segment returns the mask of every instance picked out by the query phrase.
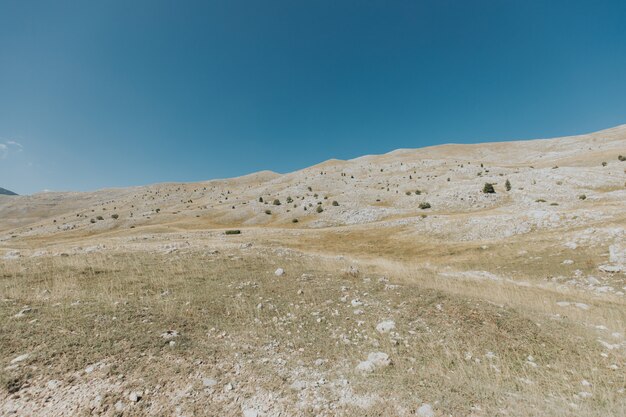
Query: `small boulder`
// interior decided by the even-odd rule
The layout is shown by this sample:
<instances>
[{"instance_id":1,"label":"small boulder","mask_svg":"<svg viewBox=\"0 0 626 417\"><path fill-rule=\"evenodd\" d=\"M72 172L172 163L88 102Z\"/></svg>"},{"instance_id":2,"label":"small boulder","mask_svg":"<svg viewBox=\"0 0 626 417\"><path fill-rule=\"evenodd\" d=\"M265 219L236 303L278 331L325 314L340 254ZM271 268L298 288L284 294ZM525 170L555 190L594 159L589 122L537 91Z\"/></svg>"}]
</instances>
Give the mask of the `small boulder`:
<instances>
[{"instance_id":1,"label":"small boulder","mask_svg":"<svg viewBox=\"0 0 626 417\"><path fill-rule=\"evenodd\" d=\"M280 268L276 269L276 270L274 274L278 277L282 276L286 273L285 272L283 268Z\"/></svg>"},{"instance_id":2,"label":"small boulder","mask_svg":"<svg viewBox=\"0 0 626 417\"><path fill-rule=\"evenodd\" d=\"M435 415L431 405L425 403L420 406L417 410L416 414L420 417L434 417Z\"/></svg>"},{"instance_id":3,"label":"small boulder","mask_svg":"<svg viewBox=\"0 0 626 417\"><path fill-rule=\"evenodd\" d=\"M381 322L376 326L376 330L381 334L390 332L391 330L395 329L395 322L391 320L386 320Z\"/></svg>"}]
</instances>

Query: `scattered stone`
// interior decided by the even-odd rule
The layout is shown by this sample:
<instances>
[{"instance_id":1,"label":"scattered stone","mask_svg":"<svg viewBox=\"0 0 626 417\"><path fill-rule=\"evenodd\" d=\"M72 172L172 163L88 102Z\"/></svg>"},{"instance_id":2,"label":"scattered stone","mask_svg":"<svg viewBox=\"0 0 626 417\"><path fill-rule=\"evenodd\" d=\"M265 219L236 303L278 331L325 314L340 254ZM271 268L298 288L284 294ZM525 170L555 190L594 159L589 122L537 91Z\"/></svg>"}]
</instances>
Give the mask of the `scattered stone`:
<instances>
[{"instance_id":1,"label":"scattered stone","mask_svg":"<svg viewBox=\"0 0 626 417\"><path fill-rule=\"evenodd\" d=\"M134 391L130 393L128 398L129 398L130 401L135 403L140 401L143 395L144 394L140 391Z\"/></svg>"},{"instance_id":2,"label":"scattered stone","mask_svg":"<svg viewBox=\"0 0 626 417\"><path fill-rule=\"evenodd\" d=\"M21 311L14 315L14 318L20 318L25 316L33 311L33 309L27 306L25 306Z\"/></svg>"},{"instance_id":3,"label":"scattered stone","mask_svg":"<svg viewBox=\"0 0 626 417\"><path fill-rule=\"evenodd\" d=\"M359 372L370 373L377 369L387 367L392 363L387 354L383 352L373 352L368 355L368 359L359 363L356 368Z\"/></svg>"},{"instance_id":4,"label":"scattered stone","mask_svg":"<svg viewBox=\"0 0 626 417\"><path fill-rule=\"evenodd\" d=\"M274 274L279 277L284 275L285 273L284 269L283 268L280 268L276 269L276 270Z\"/></svg>"},{"instance_id":5,"label":"scattered stone","mask_svg":"<svg viewBox=\"0 0 626 417\"><path fill-rule=\"evenodd\" d=\"M179 333L175 330L168 330L160 335L163 339L168 340L175 338L179 336Z\"/></svg>"},{"instance_id":6,"label":"scattered stone","mask_svg":"<svg viewBox=\"0 0 626 417\"><path fill-rule=\"evenodd\" d=\"M391 320L381 321L376 327L376 330L380 333L387 333L394 329L395 329L395 322Z\"/></svg>"},{"instance_id":7,"label":"scattered stone","mask_svg":"<svg viewBox=\"0 0 626 417\"><path fill-rule=\"evenodd\" d=\"M53 390L57 389L60 384L61 383L57 380L49 380L46 385L48 389Z\"/></svg>"},{"instance_id":8,"label":"scattered stone","mask_svg":"<svg viewBox=\"0 0 626 417\"><path fill-rule=\"evenodd\" d=\"M215 379L211 378L203 378L202 382L204 387L208 387L209 388L214 386L218 383L217 382Z\"/></svg>"},{"instance_id":9,"label":"scattered stone","mask_svg":"<svg viewBox=\"0 0 626 417\"><path fill-rule=\"evenodd\" d=\"M416 414L420 417L434 417L435 414L430 404L424 403L417 410Z\"/></svg>"},{"instance_id":10,"label":"scattered stone","mask_svg":"<svg viewBox=\"0 0 626 417\"><path fill-rule=\"evenodd\" d=\"M254 409L244 409L243 412L243 416L246 417L258 417L258 411Z\"/></svg>"},{"instance_id":11,"label":"scattered stone","mask_svg":"<svg viewBox=\"0 0 626 417\"><path fill-rule=\"evenodd\" d=\"M299 381L295 381L290 385L290 389L296 391L300 391L305 389L307 385L305 381L297 380Z\"/></svg>"},{"instance_id":12,"label":"scattered stone","mask_svg":"<svg viewBox=\"0 0 626 417\"><path fill-rule=\"evenodd\" d=\"M602 265L598 267L601 271L611 273L617 273L622 271L622 267L618 265Z\"/></svg>"},{"instance_id":13,"label":"scattered stone","mask_svg":"<svg viewBox=\"0 0 626 417\"><path fill-rule=\"evenodd\" d=\"M24 361L30 357L30 355L28 354L23 354L16 357L10 361L10 364L16 364Z\"/></svg>"}]
</instances>

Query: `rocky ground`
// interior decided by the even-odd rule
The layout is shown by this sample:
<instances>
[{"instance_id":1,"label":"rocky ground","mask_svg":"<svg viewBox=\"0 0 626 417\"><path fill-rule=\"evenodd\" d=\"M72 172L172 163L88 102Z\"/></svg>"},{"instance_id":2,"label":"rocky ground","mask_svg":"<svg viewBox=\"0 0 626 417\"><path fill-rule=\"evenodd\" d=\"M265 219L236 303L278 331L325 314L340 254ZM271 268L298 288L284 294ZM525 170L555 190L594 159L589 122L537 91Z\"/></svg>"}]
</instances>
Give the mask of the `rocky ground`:
<instances>
[{"instance_id":1,"label":"rocky ground","mask_svg":"<svg viewBox=\"0 0 626 417\"><path fill-rule=\"evenodd\" d=\"M626 161L626 126L588 135L547 140L473 145L449 145L325 163L286 175L264 172L239 178L190 184L167 184L83 193L46 193L29 196L0 196L0 359L1 365L0 414L5 415L400 415L440 416L449 415L626 415ZM492 184L494 193L484 193L485 183Z\"/></svg>"}]
</instances>

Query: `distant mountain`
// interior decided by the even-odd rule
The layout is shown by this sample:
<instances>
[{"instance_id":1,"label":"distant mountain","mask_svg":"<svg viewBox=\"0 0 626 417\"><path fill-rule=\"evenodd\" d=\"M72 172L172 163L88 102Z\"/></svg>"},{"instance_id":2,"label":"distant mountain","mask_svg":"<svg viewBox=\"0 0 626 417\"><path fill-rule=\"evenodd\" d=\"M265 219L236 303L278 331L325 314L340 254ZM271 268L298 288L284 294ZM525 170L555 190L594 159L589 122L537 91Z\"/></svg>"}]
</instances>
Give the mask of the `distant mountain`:
<instances>
[{"instance_id":1,"label":"distant mountain","mask_svg":"<svg viewBox=\"0 0 626 417\"><path fill-rule=\"evenodd\" d=\"M0 187L0 195L19 195L16 193L11 191Z\"/></svg>"}]
</instances>

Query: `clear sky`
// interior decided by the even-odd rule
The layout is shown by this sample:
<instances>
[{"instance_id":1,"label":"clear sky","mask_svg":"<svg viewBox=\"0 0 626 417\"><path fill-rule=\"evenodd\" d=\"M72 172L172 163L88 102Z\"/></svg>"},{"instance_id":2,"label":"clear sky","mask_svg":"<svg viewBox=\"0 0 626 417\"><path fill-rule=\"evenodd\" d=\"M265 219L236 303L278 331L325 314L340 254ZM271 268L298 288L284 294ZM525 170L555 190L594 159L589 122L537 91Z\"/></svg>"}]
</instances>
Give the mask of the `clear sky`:
<instances>
[{"instance_id":1,"label":"clear sky","mask_svg":"<svg viewBox=\"0 0 626 417\"><path fill-rule=\"evenodd\" d=\"M265 169L286 173L331 158L345 159L373 153L450 142L473 142L547 137L584 133L626 123L626 0L598 0L469 0L342 1L338 0L109 1L50 1L4 0L0 2L0 186L23 194L49 190L83 190L171 181L193 181L234 176Z\"/></svg>"}]
</instances>

